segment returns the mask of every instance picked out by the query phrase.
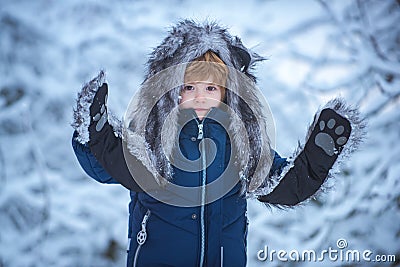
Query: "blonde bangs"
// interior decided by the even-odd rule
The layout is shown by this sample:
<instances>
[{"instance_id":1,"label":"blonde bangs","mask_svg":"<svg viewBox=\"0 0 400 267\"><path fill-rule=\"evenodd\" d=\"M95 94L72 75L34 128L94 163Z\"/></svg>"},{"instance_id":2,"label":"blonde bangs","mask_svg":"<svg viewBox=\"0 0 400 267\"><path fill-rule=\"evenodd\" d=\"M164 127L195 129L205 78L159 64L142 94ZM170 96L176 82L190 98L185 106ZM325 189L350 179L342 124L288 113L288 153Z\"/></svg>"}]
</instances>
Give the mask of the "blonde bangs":
<instances>
[{"instance_id":1,"label":"blonde bangs","mask_svg":"<svg viewBox=\"0 0 400 267\"><path fill-rule=\"evenodd\" d=\"M203 55L192 62L187 66L185 73L185 82L199 82L203 81L212 80L214 84L221 86L225 88L228 75L228 68L224 63L214 52L208 51Z\"/></svg>"}]
</instances>

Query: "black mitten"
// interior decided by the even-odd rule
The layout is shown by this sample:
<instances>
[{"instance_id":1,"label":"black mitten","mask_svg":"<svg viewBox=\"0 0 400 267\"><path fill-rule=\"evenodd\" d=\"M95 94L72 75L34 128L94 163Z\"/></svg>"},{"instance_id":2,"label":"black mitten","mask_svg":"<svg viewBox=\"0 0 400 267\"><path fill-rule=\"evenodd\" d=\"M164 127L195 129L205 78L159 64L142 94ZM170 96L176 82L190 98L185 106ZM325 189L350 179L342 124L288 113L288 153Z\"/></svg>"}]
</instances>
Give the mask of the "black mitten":
<instances>
[{"instance_id":1,"label":"black mitten","mask_svg":"<svg viewBox=\"0 0 400 267\"><path fill-rule=\"evenodd\" d=\"M91 141L95 141L98 137L98 133L102 131L105 127L111 127L108 122L107 100L108 96L108 87L107 83L103 83L101 87L97 91L90 106L90 115L91 119L89 127L89 133Z\"/></svg>"},{"instance_id":2,"label":"black mitten","mask_svg":"<svg viewBox=\"0 0 400 267\"><path fill-rule=\"evenodd\" d=\"M323 181L332 167L350 136L351 130L351 126L349 120L336 113L333 109L328 108L323 110L322 110L318 119L304 148L305 156L311 169L317 180Z\"/></svg>"},{"instance_id":3,"label":"black mitten","mask_svg":"<svg viewBox=\"0 0 400 267\"><path fill-rule=\"evenodd\" d=\"M316 122L313 123L313 127L304 148L294 160L292 167L284 174L282 179L272 192L266 195L259 196L258 201L265 202L272 204L287 206L293 206L303 201L313 195L323 183L327 177L331 169L348 140L351 132L351 128L349 120L336 113L333 109L328 108L322 110Z\"/></svg>"}]
</instances>

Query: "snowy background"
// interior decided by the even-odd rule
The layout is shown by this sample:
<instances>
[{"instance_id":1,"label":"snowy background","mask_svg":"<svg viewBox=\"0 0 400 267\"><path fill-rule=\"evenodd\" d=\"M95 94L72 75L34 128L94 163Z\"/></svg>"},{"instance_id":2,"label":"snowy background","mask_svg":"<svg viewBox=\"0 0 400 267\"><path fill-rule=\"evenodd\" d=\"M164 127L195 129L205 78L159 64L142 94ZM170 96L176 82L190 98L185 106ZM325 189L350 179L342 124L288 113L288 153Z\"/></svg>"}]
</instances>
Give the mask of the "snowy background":
<instances>
[{"instance_id":1,"label":"snowy background","mask_svg":"<svg viewBox=\"0 0 400 267\"><path fill-rule=\"evenodd\" d=\"M170 27L182 18L215 20L230 28L230 32L241 37L244 43L270 59L258 65L259 88L264 92L275 118L277 135L276 149L284 156L290 156L305 133L315 111L331 97L339 95L360 108L369 121L368 138L359 151L342 168L333 191L301 207L289 211L271 210L256 202L249 202L248 266L282 266L278 260L262 262L257 260L257 252L265 247L276 250L313 250L337 249L336 240L346 238L349 249L358 250L370 249L375 254L396 255L397 263L369 263L376 266L399 265L400 255L400 3L394 0L326 1L160 1L110 1L0 0L0 266L124 266L126 257L128 192L120 186L99 184L87 177L78 164L70 145L72 132L70 125L75 96L84 82L95 76L101 68L105 68L110 88L109 106L112 111L122 117L129 100L142 80L145 60L151 49L158 45ZM326 261L325 266L359 266L354 262L339 262ZM309 262L295 262L287 266L310 266Z\"/></svg>"}]
</instances>

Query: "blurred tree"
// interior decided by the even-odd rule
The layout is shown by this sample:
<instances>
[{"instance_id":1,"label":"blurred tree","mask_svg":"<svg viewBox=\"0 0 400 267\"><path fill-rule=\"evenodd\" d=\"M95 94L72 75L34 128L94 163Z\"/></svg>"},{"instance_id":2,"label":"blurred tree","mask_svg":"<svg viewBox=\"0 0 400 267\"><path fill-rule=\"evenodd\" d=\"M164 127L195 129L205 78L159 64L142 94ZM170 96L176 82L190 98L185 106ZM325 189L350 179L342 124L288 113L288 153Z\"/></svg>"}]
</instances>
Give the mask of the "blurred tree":
<instances>
[{"instance_id":1,"label":"blurred tree","mask_svg":"<svg viewBox=\"0 0 400 267\"><path fill-rule=\"evenodd\" d=\"M265 218L265 212L260 209L255 217L255 221L265 221L269 230L256 243L255 248L261 248L267 243L272 249L301 250L314 249L319 252L330 247L338 249L336 242L339 238L345 238L348 243L347 249L369 249L374 253L371 258L377 254L396 255L398 265L400 258L400 164L400 100L400 2L395 0L386 1L366 0L340 1L330 1L318 0L324 12L323 19L309 18L299 25L281 34L281 39L274 42L283 42L290 38L303 37L313 31L323 29L327 35L323 49L319 52L309 53L292 43L288 52L294 59L308 65L308 70L300 86L307 89L309 93L324 99L340 94L350 103L356 103L368 120L368 138L357 153L353 156L342 167L335 182L334 190L303 209L284 213L275 211L269 218ZM327 258L326 266L353 266L357 262L330 262ZM295 262L295 266L309 266L310 262ZM268 266L279 266L281 262L277 261ZM377 262L371 265L382 266ZM255 265L257 260L250 259ZM259 229L257 234L263 231Z\"/></svg>"}]
</instances>

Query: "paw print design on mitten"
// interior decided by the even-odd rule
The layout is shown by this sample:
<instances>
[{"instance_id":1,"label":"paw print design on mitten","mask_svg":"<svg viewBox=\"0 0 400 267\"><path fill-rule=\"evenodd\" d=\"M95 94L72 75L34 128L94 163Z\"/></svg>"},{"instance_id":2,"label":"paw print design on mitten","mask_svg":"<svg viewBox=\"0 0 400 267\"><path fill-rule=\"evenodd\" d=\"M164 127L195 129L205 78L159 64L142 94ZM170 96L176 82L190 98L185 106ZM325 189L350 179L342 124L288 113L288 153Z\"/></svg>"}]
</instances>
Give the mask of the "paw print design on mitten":
<instances>
[{"instance_id":1,"label":"paw print design on mitten","mask_svg":"<svg viewBox=\"0 0 400 267\"><path fill-rule=\"evenodd\" d=\"M335 113L335 116L329 118L325 118L325 120L321 118L318 125L320 131L316 134L315 139L315 144L322 149L327 155L332 156L339 153L348 140L349 136L349 125L347 120Z\"/></svg>"},{"instance_id":2,"label":"paw print design on mitten","mask_svg":"<svg viewBox=\"0 0 400 267\"><path fill-rule=\"evenodd\" d=\"M94 117L93 116L93 121L97 122L95 128L97 132L100 132L104 126L107 121L108 117L108 115L106 107L107 103L107 99L108 95L107 94L105 95L104 104L101 105L99 113L96 113Z\"/></svg>"}]
</instances>

